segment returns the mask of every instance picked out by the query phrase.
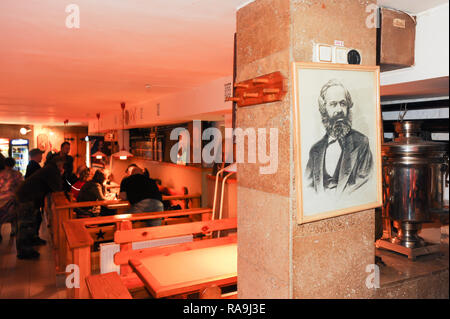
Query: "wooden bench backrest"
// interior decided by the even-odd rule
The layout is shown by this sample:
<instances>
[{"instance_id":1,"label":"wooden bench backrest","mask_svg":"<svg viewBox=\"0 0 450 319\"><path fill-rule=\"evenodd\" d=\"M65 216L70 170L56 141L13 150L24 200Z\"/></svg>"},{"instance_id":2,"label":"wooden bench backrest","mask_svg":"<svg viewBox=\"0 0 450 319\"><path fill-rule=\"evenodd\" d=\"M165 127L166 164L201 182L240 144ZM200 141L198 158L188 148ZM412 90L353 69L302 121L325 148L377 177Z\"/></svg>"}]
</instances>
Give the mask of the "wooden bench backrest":
<instances>
[{"instance_id":1,"label":"wooden bench backrest","mask_svg":"<svg viewBox=\"0 0 450 319\"><path fill-rule=\"evenodd\" d=\"M212 215L212 210L208 208L198 208L194 209L180 210L149 213L143 213L133 214L132 218L130 214L124 214L112 216L98 217L85 218L85 225L89 226L88 231L95 240L100 239L97 237L101 235L101 241L114 241L114 234L117 229L116 225L119 224L123 220L130 220L140 222L147 220L162 218L164 218L163 225L170 224L188 223L188 222L204 220L210 220ZM142 224L137 224L133 227L142 227Z\"/></svg>"},{"instance_id":2,"label":"wooden bench backrest","mask_svg":"<svg viewBox=\"0 0 450 319\"><path fill-rule=\"evenodd\" d=\"M144 256L148 252L151 254L155 252L164 253L164 247L154 247L137 250L132 250L132 243L136 242L152 240L186 235L201 234L208 234L215 231L237 229L237 218L229 218L227 219L213 220L187 223L163 226L156 226L136 229L132 229L130 221L125 221L120 224L119 230L115 232L114 239L115 243L120 244L120 251L114 255L114 262L120 266L120 275L128 275L131 271L128 261L138 255ZM190 247L189 243L174 246L176 246L182 249Z\"/></svg>"},{"instance_id":3,"label":"wooden bench backrest","mask_svg":"<svg viewBox=\"0 0 450 319\"><path fill-rule=\"evenodd\" d=\"M65 209L69 209L95 206L122 205L129 205L129 201L117 200L90 201L84 202L70 202L65 195L61 192L53 193L55 200L55 210ZM192 200L201 198L201 194L188 194L184 195L178 195L162 196L162 201L175 200Z\"/></svg>"},{"instance_id":4,"label":"wooden bench backrest","mask_svg":"<svg viewBox=\"0 0 450 319\"><path fill-rule=\"evenodd\" d=\"M141 228L137 229L130 229L126 226L115 232L114 241L119 244L123 244L142 241L171 237L194 234L207 234L214 231L233 229L237 228L237 218L228 218L226 219L212 220L172 225ZM130 221L125 221L122 223L126 223ZM128 228L127 231L123 229Z\"/></svg>"},{"instance_id":5,"label":"wooden bench backrest","mask_svg":"<svg viewBox=\"0 0 450 319\"><path fill-rule=\"evenodd\" d=\"M64 271L67 264L74 263L76 256L83 254L89 261L80 273L80 281L84 282L84 278L90 274L92 265L91 260L92 255L90 251L94 243L92 236L93 228L87 226L106 224L110 223L117 224L121 224L127 222L143 220L166 217L171 217L183 215L200 215L206 218L210 218L212 211L210 208L196 208L192 209L160 212L115 215L111 216L89 218L69 220L64 221L60 231L64 233L64 240L59 248L66 247L70 249L70 257L71 261L69 263L66 251L58 252L56 256L61 255L58 259L61 259L61 270ZM74 289L74 296L78 298L86 295L86 287L84 283L81 289ZM129 246L131 250L131 242Z\"/></svg>"},{"instance_id":6,"label":"wooden bench backrest","mask_svg":"<svg viewBox=\"0 0 450 319\"><path fill-rule=\"evenodd\" d=\"M126 214L110 216L68 220L63 223L66 234L66 239L69 247L78 247L80 242L84 244L93 244L93 241L87 239L92 231L92 226L106 224L117 224L121 225L124 223L131 223L131 221L139 221L159 218L189 215L198 215L207 216L208 219L212 211L210 208L195 208L192 209L146 213ZM164 227L169 227L169 226L158 226L159 227L138 228L131 231L138 232L142 230ZM172 227L183 224L178 224L176 225L169 225ZM80 236L84 238L80 241ZM89 229L85 226L90 226ZM194 222L196 225L198 222Z\"/></svg>"},{"instance_id":7,"label":"wooden bench backrest","mask_svg":"<svg viewBox=\"0 0 450 319\"><path fill-rule=\"evenodd\" d=\"M140 213L130 214L120 214L109 216L92 217L88 218L78 219L86 225L98 225L112 223L117 223L125 220L136 221L141 221L160 218L165 218L181 216L190 215L188 216L199 215L212 214L212 208L192 208L194 209L175 210L171 211L153 212Z\"/></svg>"}]
</instances>

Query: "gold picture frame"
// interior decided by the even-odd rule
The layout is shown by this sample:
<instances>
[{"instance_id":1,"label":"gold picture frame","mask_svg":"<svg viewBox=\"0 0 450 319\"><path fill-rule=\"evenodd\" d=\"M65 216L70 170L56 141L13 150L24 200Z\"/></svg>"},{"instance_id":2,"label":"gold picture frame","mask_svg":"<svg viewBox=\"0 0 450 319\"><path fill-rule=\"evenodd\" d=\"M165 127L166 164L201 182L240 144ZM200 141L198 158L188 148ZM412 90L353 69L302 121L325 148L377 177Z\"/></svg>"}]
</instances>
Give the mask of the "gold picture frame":
<instances>
[{"instance_id":1,"label":"gold picture frame","mask_svg":"<svg viewBox=\"0 0 450 319\"><path fill-rule=\"evenodd\" d=\"M338 64L293 62L292 66L293 78L292 94L293 92L295 184L297 193L297 223L301 224L374 208L382 205L382 187L381 144L382 125L380 105L380 72L378 66L367 66Z\"/></svg>"}]
</instances>

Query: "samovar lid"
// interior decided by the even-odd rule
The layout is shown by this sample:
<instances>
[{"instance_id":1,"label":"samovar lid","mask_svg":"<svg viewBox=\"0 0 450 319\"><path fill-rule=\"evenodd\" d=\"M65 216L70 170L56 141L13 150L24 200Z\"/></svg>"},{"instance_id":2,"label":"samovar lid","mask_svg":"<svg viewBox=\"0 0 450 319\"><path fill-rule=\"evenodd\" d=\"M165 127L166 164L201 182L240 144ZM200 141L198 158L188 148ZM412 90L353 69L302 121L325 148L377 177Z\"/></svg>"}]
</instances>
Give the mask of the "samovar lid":
<instances>
[{"instance_id":1,"label":"samovar lid","mask_svg":"<svg viewBox=\"0 0 450 319\"><path fill-rule=\"evenodd\" d=\"M422 121L404 121L394 123L394 125L397 136L392 142L382 143L382 150L384 153L417 154L422 154L426 156L432 156L438 152L448 152L448 144L444 142L426 141L420 135Z\"/></svg>"}]
</instances>

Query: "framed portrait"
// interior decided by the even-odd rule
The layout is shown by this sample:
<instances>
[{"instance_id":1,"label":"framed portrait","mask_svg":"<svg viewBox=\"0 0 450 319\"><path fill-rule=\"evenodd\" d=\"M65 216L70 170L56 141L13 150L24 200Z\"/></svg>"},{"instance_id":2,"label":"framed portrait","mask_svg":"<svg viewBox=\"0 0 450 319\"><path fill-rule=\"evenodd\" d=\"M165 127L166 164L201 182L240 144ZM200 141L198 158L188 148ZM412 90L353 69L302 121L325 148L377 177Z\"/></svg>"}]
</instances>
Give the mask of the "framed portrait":
<instances>
[{"instance_id":1,"label":"framed portrait","mask_svg":"<svg viewBox=\"0 0 450 319\"><path fill-rule=\"evenodd\" d=\"M294 137L295 180L297 192L297 203L298 207L297 222L301 224L382 206L381 157L381 140L382 128L379 93L379 67L352 65L293 62Z\"/></svg>"}]
</instances>

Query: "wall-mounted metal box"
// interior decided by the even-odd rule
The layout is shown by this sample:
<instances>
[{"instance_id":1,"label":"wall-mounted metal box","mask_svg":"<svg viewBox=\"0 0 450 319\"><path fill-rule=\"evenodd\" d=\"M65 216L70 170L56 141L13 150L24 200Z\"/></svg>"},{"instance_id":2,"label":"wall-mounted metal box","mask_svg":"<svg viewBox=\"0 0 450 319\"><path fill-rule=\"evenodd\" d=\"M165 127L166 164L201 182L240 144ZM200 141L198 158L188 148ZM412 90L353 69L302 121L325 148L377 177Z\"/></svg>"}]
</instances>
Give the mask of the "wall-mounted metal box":
<instances>
[{"instance_id":1,"label":"wall-mounted metal box","mask_svg":"<svg viewBox=\"0 0 450 319\"><path fill-rule=\"evenodd\" d=\"M413 66L414 64L416 21L415 17L401 11L385 8L380 8L378 35L377 44L377 61L380 66L380 71L385 71Z\"/></svg>"}]
</instances>

